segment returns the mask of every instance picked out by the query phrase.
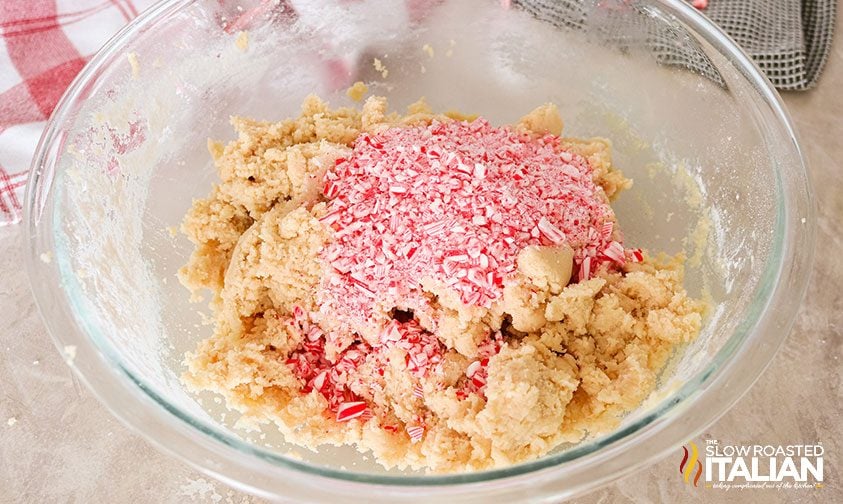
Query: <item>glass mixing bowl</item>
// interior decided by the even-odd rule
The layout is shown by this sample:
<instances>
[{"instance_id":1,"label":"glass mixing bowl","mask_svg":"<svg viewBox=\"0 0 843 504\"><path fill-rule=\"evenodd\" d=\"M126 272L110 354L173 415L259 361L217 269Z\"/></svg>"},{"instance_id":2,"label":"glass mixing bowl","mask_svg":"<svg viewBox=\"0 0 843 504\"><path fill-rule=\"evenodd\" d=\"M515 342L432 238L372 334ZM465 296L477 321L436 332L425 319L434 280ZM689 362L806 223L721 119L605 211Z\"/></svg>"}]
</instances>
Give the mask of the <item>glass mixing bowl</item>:
<instances>
[{"instance_id":1,"label":"glass mixing bowl","mask_svg":"<svg viewBox=\"0 0 843 504\"><path fill-rule=\"evenodd\" d=\"M500 499L558 500L622 476L662 456L701 431L737 401L763 370L788 332L805 288L813 252L814 220L808 180L793 128L777 94L743 53L702 15L678 0L523 1L506 5L486 0L392 1L169 0L158 4L113 38L79 75L58 106L37 149L27 196L28 269L41 314L58 346L84 382L115 415L160 448L237 487L277 499L334 501L354 495L374 503L439 498L476 502ZM350 448L298 451L269 428L258 434L240 429L236 416L208 396L188 394L179 383L183 354L211 333L200 305L192 304L174 276L192 249L185 237L171 235L194 198L208 194L216 175L205 147L206 138L230 139L230 114L277 120L296 114L304 96L315 92L336 105L351 105L343 90L357 80L366 81L373 93L386 95L397 109L425 96L434 109L480 113L496 123L508 123L543 102L556 102L564 115L568 136L605 136L613 140L615 161L636 184L614 204L629 245L689 254L686 288L712 305L699 338L675 356L654 393L615 430L560 449L538 460L494 471L444 475L385 471ZM387 68L388 76L373 67L374 57Z\"/></svg>"}]
</instances>

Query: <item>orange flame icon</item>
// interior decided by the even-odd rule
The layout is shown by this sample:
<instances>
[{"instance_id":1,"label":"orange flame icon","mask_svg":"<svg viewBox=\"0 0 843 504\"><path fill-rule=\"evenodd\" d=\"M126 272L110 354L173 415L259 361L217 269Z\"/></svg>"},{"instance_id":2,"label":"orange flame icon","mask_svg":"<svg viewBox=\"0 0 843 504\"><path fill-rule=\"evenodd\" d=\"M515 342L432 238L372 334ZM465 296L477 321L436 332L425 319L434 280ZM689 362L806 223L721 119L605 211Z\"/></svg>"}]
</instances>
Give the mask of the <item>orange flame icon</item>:
<instances>
[{"instance_id":1,"label":"orange flame icon","mask_svg":"<svg viewBox=\"0 0 843 504\"><path fill-rule=\"evenodd\" d=\"M693 442L689 442L691 450L683 446L684 455L679 465L680 472L683 476L685 483L690 483L692 474L694 473L695 468L696 472L693 478L693 484L696 488L702 473L702 466L698 456L699 455L697 445Z\"/></svg>"}]
</instances>

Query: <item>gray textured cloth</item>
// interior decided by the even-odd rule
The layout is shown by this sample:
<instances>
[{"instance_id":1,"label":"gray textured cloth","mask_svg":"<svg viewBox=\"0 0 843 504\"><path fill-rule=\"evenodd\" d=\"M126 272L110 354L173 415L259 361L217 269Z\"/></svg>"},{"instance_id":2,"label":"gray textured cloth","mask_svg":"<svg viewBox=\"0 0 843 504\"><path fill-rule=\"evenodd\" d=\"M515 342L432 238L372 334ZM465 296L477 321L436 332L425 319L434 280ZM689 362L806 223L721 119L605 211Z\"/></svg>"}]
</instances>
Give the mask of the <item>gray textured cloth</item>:
<instances>
[{"instance_id":1,"label":"gray textured cloth","mask_svg":"<svg viewBox=\"0 0 843 504\"><path fill-rule=\"evenodd\" d=\"M802 90L812 88L817 82L830 50L836 15L836 0L709 0L708 7L702 11L734 39L766 74L772 83L781 90ZM645 45L663 63L687 68L722 83L722 78L695 39L680 26L670 26L646 16L639 16L642 24L637 31L613 22L613 18L628 21L611 8L595 9L596 0L515 0L513 4L539 18L557 26L578 29L588 24L591 30L597 27L606 39L615 42L620 48ZM614 3L623 4L622 0L600 0L603 6ZM600 12L598 22L588 18ZM633 3L630 8L643 9L640 5Z\"/></svg>"},{"instance_id":2,"label":"gray textured cloth","mask_svg":"<svg viewBox=\"0 0 843 504\"><path fill-rule=\"evenodd\" d=\"M704 12L736 41L755 61L777 88L789 90L808 89L816 84L830 50L836 12L836 0L710 0L708 8Z\"/></svg>"}]
</instances>

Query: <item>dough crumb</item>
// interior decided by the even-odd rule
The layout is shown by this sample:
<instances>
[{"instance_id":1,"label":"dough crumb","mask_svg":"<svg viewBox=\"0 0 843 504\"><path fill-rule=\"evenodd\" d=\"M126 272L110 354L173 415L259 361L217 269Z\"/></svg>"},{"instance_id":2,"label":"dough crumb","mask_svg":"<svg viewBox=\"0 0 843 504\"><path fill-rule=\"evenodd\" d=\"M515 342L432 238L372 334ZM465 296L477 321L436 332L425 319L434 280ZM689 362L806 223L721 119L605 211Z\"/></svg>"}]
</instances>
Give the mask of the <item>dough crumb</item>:
<instances>
[{"instance_id":1,"label":"dough crumb","mask_svg":"<svg viewBox=\"0 0 843 504\"><path fill-rule=\"evenodd\" d=\"M693 230L683 241L685 248L694 251L688 261L689 267L697 268L701 266L708 240L709 235L711 231L711 221L709 217L704 215L699 218Z\"/></svg>"},{"instance_id":2,"label":"dough crumb","mask_svg":"<svg viewBox=\"0 0 843 504\"><path fill-rule=\"evenodd\" d=\"M382 78L386 79L388 77L389 71L379 58L373 58L373 65L376 71L377 71L381 74Z\"/></svg>"},{"instance_id":3,"label":"dough crumb","mask_svg":"<svg viewBox=\"0 0 843 504\"><path fill-rule=\"evenodd\" d=\"M427 54L430 59L434 58L435 53L433 48L430 44L425 44L422 48L423 51Z\"/></svg>"},{"instance_id":4,"label":"dough crumb","mask_svg":"<svg viewBox=\"0 0 843 504\"><path fill-rule=\"evenodd\" d=\"M12 426L13 426L17 423L17 419L14 417L10 417L7 421L7 425L11 427Z\"/></svg>"},{"instance_id":5,"label":"dough crumb","mask_svg":"<svg viewBox=\"0 0 843 504\"><path fill-rule=\"evenodd\" d=\"M127 54L127 59L130 65L131 69L131 75L133 79L138 79L140 72L140 66L137 54L135 52L131 52Z\"/></svg>"},{"instance_id":6,"label":"dough crumb","mask_svg":"<svg viewBox=\"0 0 843 504\"><path fill-rule=\"evenodd\" d=\"M553 104L548 103L535 109L519 121L518 127L525 131L541 134L549 133L558 136L562 135L563 123L558 108Z\"/></svg>"},{"instance_id":7,"label":"dough crumb","mask_svg":"<svg viewBox=\"0 0 843 504\"><path fill-rule=\"evenodd\" d=\"M464 121L471 122L478 118L478 114L465 114L461 112L453 110L449 110L444 113L446 117L459 121Z\"/></svg>"},{"instance_id":8,"label":"dough crumb","mask_svg":"<svg viewBox=\"0 0 843 504\"><path fill-rule=\"evenodd\" d=\"M249 35L247 31L240 31L237 36L235 40L235 44L238 49L243 52L247 51L249 47Z\"/></svg>"},{"instance_id":9,"label":"dough crumb","mask_svg":"<svg viewBox=\"0 0 843 504\"><path fill-rule=\"evenodd\" d=\"M368 86L361 81L356 81L352 86L347 89L346 94L352 101L356 102L360 102L368 92Z\"/></svg>"},{"instance_id":10,"label":"dough crumb","mask_svg":"<svg viewBox=\"0 0 843 504\"><path fill-rule=\"evenodd\" d=\"M46 251L48 252L44 252L39 255L39 258L43 263L48 264L52 262L52 252L50 251Z\"/></svg>"}]
</instances>

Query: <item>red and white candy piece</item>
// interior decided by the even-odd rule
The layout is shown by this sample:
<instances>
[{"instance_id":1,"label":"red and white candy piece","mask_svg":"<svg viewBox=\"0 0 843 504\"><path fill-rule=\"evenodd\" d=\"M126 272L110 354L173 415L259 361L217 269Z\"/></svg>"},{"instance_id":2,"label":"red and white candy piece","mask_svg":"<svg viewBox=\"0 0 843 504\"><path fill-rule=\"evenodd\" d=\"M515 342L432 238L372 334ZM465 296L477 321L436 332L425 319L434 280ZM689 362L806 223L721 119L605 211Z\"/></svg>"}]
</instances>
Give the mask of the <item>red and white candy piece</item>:
<instances>
[{"instance_id":1,"label":"red and white candy piece","mask_svg":"<svg viewBox=\"0 0 843 504\"><path fill-rule=\"evenodd\" d=\"M591 279L592 269L592 257L587 256L581 261L578 277L578 281L585 281Z\"/></svg>"},{"instance_id":2,"label":"red and white candy piece","mask_svg":"<svg viewBox=\"0 0 843 504\"><path fill-rule=\"evenodd\" d=\"M339 405L336 417L337 422L344 422L363 416L368 407L364 401L355 401L353 402L346 402Z\"/></svg>"},{"instance_id":3,"label":"red and white candy piece","mask_svg":"<svg viewBox=\"0 0 843 504\"><path fill-rule=\"evenodd\" d=\"M408 426L406 430L412 442L415 443L421 441L423 437L426 429L423 426L415 425L412 426Z\"/></svg>"},{"instance_id":4,"label":"red and white candy piece","mask_svg":"<svg viewBox=\"0 0 843 504\"><path fill-rule=\"evenodd\" d=\"M623 247L618 241L613 241L604 249L603 254L610 259L622 266L625 262L625 251Z\"/></svg>"},{"instance_id":5,"label":"red and white candy piece","mask_svg":"<svg viewBox=\"0 0 843 504\"><path fill-rule=\"evenodd\" d=\"M642 262L644 258L643 253L640 249L630 249L626 251L630 262L636 262L634 263Z\"/></svg>"},{"instance_id":6,"label":"red and white candy piece","mask_svg":"<svg viewBox=\"0 0 843 504\"><path fill-rule=\"evenodd\" d=\"M471 363L470 363L466 370L466 376L470 378L478 372L481 368L481 362L478 360Z\"/></svg>"}]
</instances>

